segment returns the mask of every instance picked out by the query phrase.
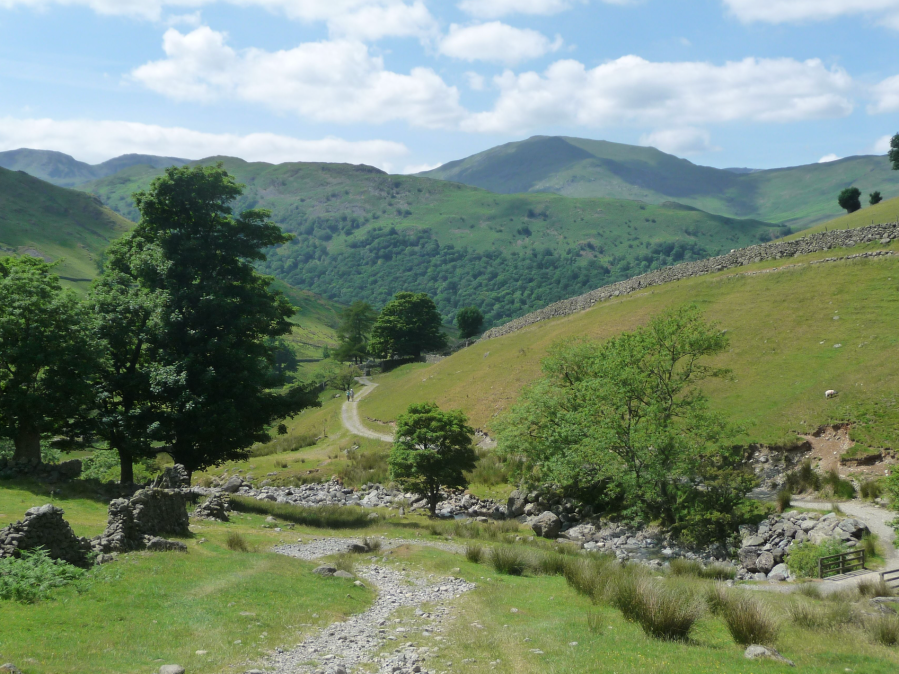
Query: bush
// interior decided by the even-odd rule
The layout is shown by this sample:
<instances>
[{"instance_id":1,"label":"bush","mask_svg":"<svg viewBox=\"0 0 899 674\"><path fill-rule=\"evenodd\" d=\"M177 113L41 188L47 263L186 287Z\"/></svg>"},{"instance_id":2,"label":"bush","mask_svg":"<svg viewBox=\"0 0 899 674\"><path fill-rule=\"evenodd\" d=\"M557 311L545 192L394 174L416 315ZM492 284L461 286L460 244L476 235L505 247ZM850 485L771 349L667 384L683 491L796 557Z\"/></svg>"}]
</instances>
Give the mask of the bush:
<instances>
[{"instance_id":1,"label":"bush","mask_svg":"<svg viewBox=\"0 0 899 674\"><path fill-rule=\"evenodd\" d=\"M776 620L768 607L758 599L748 596L744 596L724 602L720 614L735 642L741 645L759 644L764 645L773 645L777 638L778 628Z\"/></svg>"},{"instance_id":2,"label":"bush","mask_svg":"<svg viewBox=\"0 0 899 674\"><path fill-rule=\"evenodd\" d=\"M511 478L511 470L509 465L505 462L494 452L483 448L476 449L477 457L477 461L474 469L466 474L469 483L483 485L489 487L508 483Z\"/></svg>"},{"instance_id":3,"label":"bush","mask_svg":"<svg viewBox=\"0 0 899 674\"><path fill-rule=\"evenodd\" d=\"M792 546L790 554L786 561L792 576L799 578L817 577L818 572L818 561L820 557L838 554L848 550L848 546L843 542L833 539L829 539L818 546L809 542L805 542Z\"/></svg>"},{"instance_id":4,"label":"bush","mask_svg":"<svg viewBox=\"0 0 899 674\"><path fill-rule=\"evenodd\" d=\"M229 532L226 541L226 545L231 551L246 552L250 552L251 549L245 538L241 534L234 532Z\"/></svg>"},{"instance_id":5,"label":"bush","mask_svg":"<svg viewBox=\"0 0 899 674\"><path fill-rule=\"evenodd\" d=\"M789 489L783 488L776 494L775 504L777 512L782 513L791 507L791 497L792 495Z\"/></svg>"},{"instance_id":6,"label":"bush","mask_svg":"<svg viewBox=\"0 0 899 674\"><path fill-rule=\"evenodd\" d=\"M49 441L41 440L40 444L41 448L41 461L46 464L55 464L59 463L62 457L62 453L57 447L51 446ZM15 449L13 441L11 440L0 438L0 459L12 459L14 455Z\"/></svg>"},{"instance_id":7,"label":"bush","mask_svg":"<svg viewBox=\"0 0 899 674\"><path fill-rule=\"evenodd\" d=\"M899 644L899 617L892 615L884 615L872 619L867 623L868 632L874 641L883 645L892 646Z\"/></svg>"},{"instance_id":8,"label":"bush","mask_svg":"<svg viewBox=\"0 0 899 674\"><path fill-rule=\"evenodd\" d=\"M516 546L495 546L490 549L488 558L495 571L502 574L520 576L529 568L529 560L526 551Z\"/></svg>"},{"instance_id":9,"label":"bush","mask_svg":"<svg viewBox=\"0 0 899 674\"><path fill-rule=\"evenodd\" d=\"M860 484L859 493L862 498L869 500L874 500L881 497L884 492L884 487L880 480L874 479L870 479Z\"/></svg>"},{"instance_id":10,"label":"bush","mask_svg":"<svg viewBox=\"0 0 899 674\"><path fill-rule=\"evenodd\" d=\"M857 493L851 482L841 478L836 470L830 470L824 477L821 482L821 492L822 496L845 499L853 499Z\"/></svg>"},{"instance_id":11,"label":"bush","mask_svg":"<svg viewBox=\"0 0 899 674\"><path fill-rule=\"evenodd\" d=\"M118 453L112 450L97 450L90 456L82 460L82 472L80 477L84 480L95 479L101 482L119 482L121 475L121 466ZM134 480L136 484L143 484L152 479L160 471L153 458L134 461Z\"/></svg>"},{"instance_id":12,"label":"bush","mask_svg":"<svg viewBox=\"0 0 899 674\"><path fill-rule=\"evenodd\" d=\"M346 506L335 506L303 507L290 504L267 501L261 501L245 496L232 495L230 499L232 509L241 512L269 515L296 524L320 528L340 529L363 528L369 527L375 522L368 519L368 515L362 508Z\"/></svg>"},{"instance_id":13,"label":"bush","mask_svg":"<svg viewBox=\"0 0 899 674\"><path fill-rule=\"evenodd\" d=\"M33 603L48 597L54 589L58 588L83 579L87 575L86 571L60 560L51 559L48 552L41 548L31 551L23 551L20 558L11 557L0 559L0 600L8 600L26 603Z\"/></svg>"},{"instance_id":14,"label":"bush","mask_svg":"<svg viewBox=\"0 0 899 674\"><path fill-rule=\"evenodd\" d=\"M816 491L820 489L821 485L821 478L813 468L810 461L806 460L795 470L787 474L785 481L785 488L789 490L792 494L798 494L809 491Z\"/></svg>"},{"instance_id":15,"label":"bush","mask_svg":"<svg viewBox=\"0 0 899 674\"><path fill-rule=\"evenodd\" d=\"M627 619L638 622L647 635L659 639L675 641L686 641L694 624L702 615L701 607L689 593L683 590L665 587L651 579L632 574L628 579L619 584L615 600L615 604Z\"/></svg>"},{"instance_id":16,"label":"bush","mask_svg":"<svg viewBox=\"0 0 899 674\"><path fill-rule=\"evenodd\" d=\"M470 562L480 564L483 558L483 547L479 544L468 544L465 549L465 553L466 559Z\"/></svg>"}]
</instances>

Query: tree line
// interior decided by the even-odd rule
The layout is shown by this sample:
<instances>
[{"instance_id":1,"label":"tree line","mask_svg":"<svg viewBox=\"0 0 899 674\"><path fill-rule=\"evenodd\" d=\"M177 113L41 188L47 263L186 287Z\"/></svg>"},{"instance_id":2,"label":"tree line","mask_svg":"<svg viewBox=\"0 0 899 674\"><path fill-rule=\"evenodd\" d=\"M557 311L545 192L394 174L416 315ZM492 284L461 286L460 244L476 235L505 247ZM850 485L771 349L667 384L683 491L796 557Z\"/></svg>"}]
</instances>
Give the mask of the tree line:
<instances>
[{"instance_id":1,"label":"tree line","mask_svg":"<svg viewBox=\"0 0 899 674\"><path fill-rule=\"evenodd\" d=\"M0 436L13 440L16 461L41 461L41 439L52 438L66 449L102 446L119 453L122 482L133 482L133 461L165 451L191 472L229 460L246 458L252 444L269 440L277 422L319 402L311 384L290 384L286 369L277 364L278 339L289 332L294 309L282 294L270 290L271 279L256 272L253 265L264 258L263 250L291 240L269 218L270 212L256 208L235 215L230 205L243 190L222 167L169 168L147 190L134 194L141 221L131 233L111 244L103 259L103 270L84 300L62 287L50 264L30 257L0 259Z\"/></svg>"}]
</instances>

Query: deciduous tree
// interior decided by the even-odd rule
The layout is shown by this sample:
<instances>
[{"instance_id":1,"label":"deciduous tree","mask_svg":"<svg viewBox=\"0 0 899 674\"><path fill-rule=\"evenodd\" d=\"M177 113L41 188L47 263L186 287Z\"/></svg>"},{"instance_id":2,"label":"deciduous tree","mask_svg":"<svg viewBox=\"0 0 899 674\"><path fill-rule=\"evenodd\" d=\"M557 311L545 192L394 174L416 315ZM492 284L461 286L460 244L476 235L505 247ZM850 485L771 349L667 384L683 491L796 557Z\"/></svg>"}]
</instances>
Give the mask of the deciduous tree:
<instances>
[{"instance_id":1,"label":"deciduous tree","mask_svg":"<svg viewBox=\"0 0 899 674\"><path fill-rule=\"evenodd\" d=\"M477 457L472 445L474 430L461 410L442 411L435 403L411 404L406 413L398 416L394 443L388 459L391 478L405 488L427 497L431 514L435 516L441 488L465 488L469 484L463 472L474 470Z\"/></svg>"},{"instance_id":2,"label":"deciduous tree","mask_svg":"<svg viewBox=\"0 0 899 674\"><path fill-rule=\"evenodd\" d=\"M849 213L855 212L861 209L861 203L860 199L861 195L861 191L856 187L850 187L841 191L838 197L838 202L841 208L845 209Z\"/></svg>"},{"instance_id":3,"label":"deciduous tree","mask_svg":"<svg viewBox=\"0 0 899 674\"><path fill-rule=\"evenodd\" d=\"M874 191L869 194L869 205L876 205L882 201L882 195L880 191Z\"/></svg>"},{"instance_id":4,"label":"deciduous tree","mask_svg":"<svg viewBox=\"0 0 899 674\"><path fill-rule=\"evenodd\" d=\"M480 333L484 320L484 316L477 307L472 306L460 309L456 315L456 324L460 331L460 339L468 339Z\"/></svg>"},{"instance_id":5,"label":"deciduous tree","mask_svg":"<svg viewBox=\"0 0 899 674\"><path fill-rule=\"evenodd\" d=\"M385 305L372 329L370 349L374 354L385 356L409 356L420 357L423 351L443 349L446 345L446 338L441 329L441 318L432 299L425 293L399 292Z\"/></svg>"},{"instance_id":6,"label":"deciduous tree","mask_svg":"<svg viewBox=\"0 0 899 674\"><path fill-rule=\"evenodd\" d=\"M50 265L39 259L6 257L0 259L0 435L10 438L15 445L14 460L41 461L41 437L63 435L72 438L86 431L86 419L95 399L93 380L96 373L99 349L93 333L90 314L73 292L62 288Z\"/></svg>"}]
</instances>

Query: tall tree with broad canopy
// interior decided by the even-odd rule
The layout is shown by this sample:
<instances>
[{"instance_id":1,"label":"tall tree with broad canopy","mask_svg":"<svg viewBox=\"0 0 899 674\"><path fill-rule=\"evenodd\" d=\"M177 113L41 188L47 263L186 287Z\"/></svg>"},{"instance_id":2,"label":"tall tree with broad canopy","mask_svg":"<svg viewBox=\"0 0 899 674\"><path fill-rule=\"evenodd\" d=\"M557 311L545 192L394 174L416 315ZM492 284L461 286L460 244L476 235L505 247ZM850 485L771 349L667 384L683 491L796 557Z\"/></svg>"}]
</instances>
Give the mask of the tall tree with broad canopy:
<instances>
[{"instance_id":1,"label":"tall tree with broad canopy","mask_svg":"<svg viewBox=\"0 0 899 674\"><path fill-rule=\"evenodd\" d=\"M731 443L737 429L709 409L707 398L697 385L705 379L728 376L728 371L707 365L702 361L724 351L729 343L725 333L705 321L697 307L689 306L654 317L647 326L602 342L584 339L556 343L543 363L543 377L524 391L518 403L499 421L499 452L519 465L524 481L557 483L568 493L591 499L597 507L650 521L659 521L698 539L727 537L754 482L741 468L742 452Z\"/></svg>"},{"instance_id":2,"label":"tall tree with broad canopy","mask_svg":"<svg viewBox=\"0 0 899 674\"><path fill-rule=\"evenodd\" d=\"M257 274L251 263L265 259L262 249L284 243L291 239L269 220L270 212L256 208L233 216L231 205L242 193L242 187L220 166L168 168L147 190L134 195L142 219L130 235L134 246L159 248L164 266L145 265L135 272L135 279L145 290L165 295L161 324L151 339L151 388L158 403L154 415L154 438L167 444L166 450L191 473L222 462L246 458L251 445L271 439L268 429L278 420L295 415L304 408L320 404L311 384L285 387L286 375L276 370L273 339L290 332L289 318L296 312L282 294L270 290L271 278Z\"/></svg>"},{"instance_id":3,"label":"tall tree with broad canopy","mask_svg":"<svg viewBox=\"0 0 899 674\"><path fill-rule=\"evenodd\" d=\"M59 434L72 439L83 434L87 428L86 421L95 399L93 380L98 366L99 348L92 329L92 317L73 292L62 288L50 265L38 258L0 258L0 436L14 441L14 460L39 462L41 458L41 438Z\"/></svg>"},{"instance_id":4,"label":"tall tree with broad canopy","mask_svg":"<svg viewBox=\"0 0 899 674\"><path fill-rule=\"evenodd\" d=\"M899 170L899 132L898 134L893 135L890 142L890 149L888 153L888 158L891 163L893 170Z\"/></svg>"},{"instance_id":5,"label":"tall tree with broad canopy","mask_svg":"<svg viewBox=\"0 0 899 674\"><path fill-rule=\"evenodd\" d=\"M475 430L469 426L467 418L461 410L442 411L435 403L411 404L407 411L398 417L394 442L388 458L390 477L404 488L424 496L428 501L430 513L434 517L440 498L440 487L465 488L469 484L463 472L474 470L477 457L471 441Z\"/></svg>"},{"instance_id":6,"label":"tall tree with broad canopy","mask_svg":"<svg viewBox=\"0 0 899 674\"><path fill-rule=\"evenodd\" d=\"M153 391L152 382L157 366L154 344L163 326L168 295L163 288L140 283L142 277L163 277L171 263L165 259L159 246L137 237L126 237L113 243L107 251L103 274L94 282L88 297L88 303L96 320L97 335L103 346L104 356L98 379L97 413L93 432L118 454L121 466L120 481L124 484L134 483L133 463L137 459L153 455L153 428L156 398Z\"/></svg>"},{"instance_id":7,"label":"tall tree with broad canopy","mask_svg":"<svg viewBox=\"0 0 899 674\"><path fill-rule=\"evenodd\" d=\"M842 189L838 197L838 202L841 208L845 209L849 213L854 213L862 208L860 199L861 195L861 191L856 187Z\"/></svg>"},{"instance_id":8,"label":"tall tree with broad canopy","mask_svg":"<svg viewBox=\"0 0 899 674\"><path fill-rule=\"evenodd\" d=\"M484 316L477 307L472 306L460 309L456 315L456 323L459 330L461 339L468 339L475 336L480 333L484 320Z\"/></svg>"},{"instance_id":9,"label":"tall tree with broad canopy","mask_svg":"<svg viewBox=\"0 0 899 674\"><path fill-rule=\"evenodd\" d=\"M425 293L415 293L403 291L397 293L392 300L385 305L372 329L370 347L372 353L386 357L395 356L413 356L417 358L425 351L438 350L446 347L446 338L441 329L441 317L433 300Z\"/></svg>"},{"instance_id":10,"label":"tall tree with broad canopy","mask_svg":"<svg viewBox=\"0 0 899 674\"><path fill-rule=\"evenodd\" d=\"M366 302L357 300L340 313L340 323L337 329L337 334L340 344L335 351L335 357L341 360L352 360L358 363L368 355L368 344L372 328L378 316L377 312Z\"/></svg>"}]
</instances>

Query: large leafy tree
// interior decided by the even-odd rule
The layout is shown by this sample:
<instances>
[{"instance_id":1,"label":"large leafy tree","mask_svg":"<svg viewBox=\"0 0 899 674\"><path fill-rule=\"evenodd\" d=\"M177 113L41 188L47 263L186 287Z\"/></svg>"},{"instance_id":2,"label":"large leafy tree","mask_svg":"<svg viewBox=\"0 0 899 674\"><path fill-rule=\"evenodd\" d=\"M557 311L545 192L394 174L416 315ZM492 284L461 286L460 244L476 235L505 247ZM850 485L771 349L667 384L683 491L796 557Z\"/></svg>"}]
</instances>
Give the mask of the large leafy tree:
<instances>
[{"instance_id":1,"label":"large leafy tree","mask_svg":"<svg viewBox=\"0 0 899 674\"><path fill-rule=\"evenodd\" d=\"M442 411L435 403L411 404L406 412L398 417L394 442L388 458L391 479L408 489L426 497L431 514L435 516L440 497L440 487L465 488L469 484L463 472L473 470L477 457L472 445L474 430L461 410Z\"/></svg>"},{"instance_id":2,"label":"large leafy tree","mask_svg":"<svg viewBox=\"0 0 899 674\"><path fill-rule=\"evenodd\" d=\"M372 329L370 347L372 353L383 356L409 356L420 357L423 351L443 349L446 345L446 338L441 329L441 318L433 301L426 293L415 293L403 291L396 294L393 299L385 305Z\"/></svg>"},{"instance_id":3,"label":"large leafy tree","mask_svg":"<svg viewBox=\"0 0 899 674\"><path fill-rule=\"evenodd\" d=\"M856 187L842 189L838 197L838 202L841 208L845 209L849 213L855 212L861 209L861 200L860 202L861 193L860 189Z\"/></svg>"},{"instance_id":4,"label":"large leafy tree","mask_svg":"<svg viewBox=\"0 0 899 674\"><path fill-rule=\"evenodd\" d=\"M472 306L466 307L459 310L456 315L456 323L460 333L460 338L464 339L468 339L480 333L484 320L484 316L477 307Z\"/></svg>"},{"instance_id":5,"label":"large leafy tree","mask_svg":"<svg viewBox=\"0 0 899 674\"><path fill-rule=\"evenodd\" d=\"M898 134L893 135L890 142L890 149L888 153L888 158L892 165L892 170L899 170L899 132Z\"/></svg>"},{"instance_id":6,"label":"large leafy tree","mask_svg":"<svg viewBox=\"0 0 899 674\"><path fill-rule=\"evenodd\" d=\"M86 420L94 402L93 378L96 373L99 349L92 330L90 313L72 292L63 289L51 266L42 260L27 257L17 258L0 258L0 435L11 439L15 445L14 460L41 461L41 438L56 434L73 438L86 430Z\"/></svg>"},{"instance_id":7,"label":"large leafy tree","mask_svg":"<svg viewBox=\"0 0 899 674\"><path fill-rule=\"evenodd\" d=\"M599 505L683 529L701 525L716 535L727 528L721 518L736 513L752 483L740 470L742 455L730 441L735 430L709 408L707 399L697 385L705 379L727 376L727 371L710 366L703 361L727 349L727 335L705 321L697 308L690 306L655 317L648 326L603 342L587 340L567 341L555 345L543 363L543 377L533 384L500 423L499 450L508 457L520 460L524 480L555 482L569 492L592 498Z\"/></svg>"},{"instance_id":8,"label":"large leafy tree","mask_svg":"<svg viewBox=\"0 0 899 674\"><path fill-rule=\"evenodd\" d=\"M132 483L134 479L133 463L136 459L153 455L153 415L158 409L151 384L157 365L154 345L163 327L168 294L162 287L139 282L145 277L158 278L164 276L171 263L165 259L160 248L139 237L126 237L113 243L107 251L103 274L95 281L87 300L96 319L97 334L103 346L104 356L98 382L97 412L94 431L120 458L122 483Z\"/></svg>"},{"instance_id":9,"label":"large leafy tree","mask_svg":"<svg viewBox=\"0 0 899 674\"><path fill-rule=\"evenodd\" d=\"M142 219L130 236L139 246L158 248L165 266L145 265L134 275L142 288L165 295L161 324L152 337L151 389L157 402L153 428L155 438L164 442L174 459L191 472L229 460L247 458L250 445L270 439L268 428L278 420L320 403L311 385L286 387L285 373L276 371L272 339L288 333L294 309L281 294L270 290L271 279L254 272L253 263L265 259L262 249L287 242L290 238L269 220L269 211L256 209L233 215L231 205L243 190L221 166L171 168L153 182L149 190L134 195Z\"/></svg>"},{"instance_id":10,"label":"large leafy tree","mask_svg":"<svg viewBox=\"0 0 899 674\"><path fill-rule=\"evenodd\" d=\"M335 357L341 360L352 360L357 363L368 355L368 344L372 328L378 316L377 312L366 302L357 300L340 313L340 323L337 329L337 334L340 344L335 352Z\"/></svg>"}]
</instances>

